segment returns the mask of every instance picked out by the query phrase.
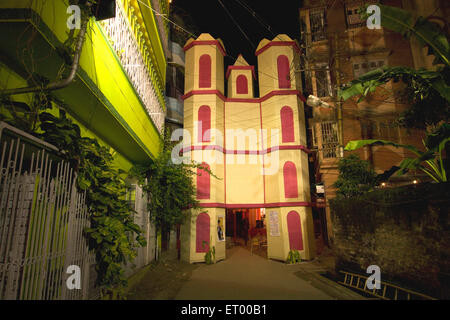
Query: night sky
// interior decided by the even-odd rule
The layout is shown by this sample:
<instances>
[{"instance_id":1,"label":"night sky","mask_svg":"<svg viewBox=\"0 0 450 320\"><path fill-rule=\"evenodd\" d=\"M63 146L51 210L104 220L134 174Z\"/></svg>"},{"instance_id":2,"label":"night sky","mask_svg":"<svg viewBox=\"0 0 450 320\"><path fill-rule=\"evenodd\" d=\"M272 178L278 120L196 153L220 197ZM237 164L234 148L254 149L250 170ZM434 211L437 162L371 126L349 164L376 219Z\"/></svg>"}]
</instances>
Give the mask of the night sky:
<instances>
[{"instance_id":1,"label":"night sky","mask_svg":"<svg viewBox=\"0 0 450 320\"><path fill-rule=\"evenodd\" d=\"M234 18L235 23L230 17L221 5L219 0L173 0L172 5L179 7L183 9L190 14L197 28L200 33L209 33L215 38L219 38L223 41L227 54L232 57L226 57L225 62L226 66L234 63L235 58L241 53L250 65L256 65L256 57L254 54L259 43L264 38L271 40L278 34L284 33L288 35L293 39L298 39L299 35L299 23L298 25L300 0L283 0L273 1L251 0L220 0ZM246 5L256 13L259 19L255 19L240 3ZM236 25L235 21L246 34L249 40L244 36ZM273 35L268 29L269 25L273 33Z\"/></svg>"}]
</instances>

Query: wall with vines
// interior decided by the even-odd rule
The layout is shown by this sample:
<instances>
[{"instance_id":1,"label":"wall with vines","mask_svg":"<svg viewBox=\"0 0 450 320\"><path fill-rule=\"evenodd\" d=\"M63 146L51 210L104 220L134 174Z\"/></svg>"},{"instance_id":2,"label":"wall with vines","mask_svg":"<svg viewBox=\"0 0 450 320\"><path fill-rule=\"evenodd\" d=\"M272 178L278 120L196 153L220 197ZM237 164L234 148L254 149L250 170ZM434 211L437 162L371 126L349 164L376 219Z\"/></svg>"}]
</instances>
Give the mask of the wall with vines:
<instances>
[{"instance_id":1,"label":"wall with vines","mask_svg":"<svg viewBox=\"0 0 450 320\"><path fill-rule=\"evenodd\" d=\"M122 265L133 261L136 256L136 248L146 245L142 230L133 221L133 212L125 198L127 188L124 180L121 176L128 174L114 164L114 159L109 147L100 144L97 139L83 136L80 128L72 119L68 117L64 109L50 94L40 93L33 96L31 104L19 102L4 98L0 102L0 120L7 122L56 146L61 151L61 156L69 162L77 174L77 186L80 191L86 191L86 197L91 216L91 226L85 230L85 235L89 242L90 248L95 252L96 258L97 284L105 290L116 288L123 288L127 283Z\"/></svg>"}]
</instances>

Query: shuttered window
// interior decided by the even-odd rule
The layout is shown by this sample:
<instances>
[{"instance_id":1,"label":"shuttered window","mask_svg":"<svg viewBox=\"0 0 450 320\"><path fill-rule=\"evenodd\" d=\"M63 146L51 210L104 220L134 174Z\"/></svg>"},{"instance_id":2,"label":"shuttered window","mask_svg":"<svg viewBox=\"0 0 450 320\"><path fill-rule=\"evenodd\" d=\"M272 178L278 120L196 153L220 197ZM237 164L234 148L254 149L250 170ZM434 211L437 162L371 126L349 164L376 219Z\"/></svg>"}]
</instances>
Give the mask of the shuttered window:
<instances>
[{"instance_id":1,"label":"shuttered window","mask_svg":"<svg viewBox=\"0 0 450 320\"><path fill-rule=\"evenodd\" d=\"M208 172L201 168L197 168L197 199L210 199L210 176ZM201 163L203 167L209 170L209 165L205 163Z\"/></svg>"},{"instance_id":2,"label":"shuttered window","mask_svg":"<svg viewBox=\"0 0 450 320\"><path fill-rule=\"evenodd\" d=\"M239 75L236 80L236 90L237 94L248 94L248 84L247 77L244 75Z\"/></svg>"},{"instance_id":3,"label":"shuttered window","mask_svg":"<svg viewBox=\"0 0 450 320\"><path fill-rule=\"evenodd\" d=\"M290 73L290 66L288 58L284 55L280 55L277 59L278 79L279 84L279 88L290 88L291 86Z\"/></svg>"},{"instance_id":4,"label":"shuttered window","mask_svg":"<svg viewBox=\"0 0 450 320\"><path fill-rule=\"evenodd\" d=\"M297 173L295 164L293 162L287 161L289 162L286 162L283 168L284 185L285 197L286 198L297 198L298 196L298 192Z\"/></svg>"},{"instance_id":5,"label":"shuttered window","mask_svg":"<svg viewBox=\"0 0 450 320\"><path fill-rule=\"evenodd\" d=\"M196 220L196 252L199 253L206 252L209 250L210 234L210 218L208 214L203 212L199 214Z\"/></svg>"},{"instance_id":6,"label":"shuttered window","mask_svg":"<svg viewBox=\"0 0 450 320\"><path fill-rule=\"evenodd\" d=\"M211 86L211 58L209 55L205 54L200 57L199 64L199 87L202 88L210 88Z\"/></svg>"},{"instance_id":7,"label":"shuttered window","mask_svg":"<svg viewBox=\"0 0 450 320\"><path fill-rule=\"evenodd\" d=\"M294 137L294 127L293 114L293 110L288 106L284 106L280 111L281 124L282 134L282 141L283 143L288 142L294 142L295 138Z\"/></svg>"},{"instance_id":8,"label":"shuttered window","mask_svg":"<svg viewBox=\"0 0 450 320\"><path fill-rule=\"evenodd\" d=\"M211 110L209 106L204 105L199 108L198 113L198 142L210 142L211 116Z\"/></svg>"}]
</instances>

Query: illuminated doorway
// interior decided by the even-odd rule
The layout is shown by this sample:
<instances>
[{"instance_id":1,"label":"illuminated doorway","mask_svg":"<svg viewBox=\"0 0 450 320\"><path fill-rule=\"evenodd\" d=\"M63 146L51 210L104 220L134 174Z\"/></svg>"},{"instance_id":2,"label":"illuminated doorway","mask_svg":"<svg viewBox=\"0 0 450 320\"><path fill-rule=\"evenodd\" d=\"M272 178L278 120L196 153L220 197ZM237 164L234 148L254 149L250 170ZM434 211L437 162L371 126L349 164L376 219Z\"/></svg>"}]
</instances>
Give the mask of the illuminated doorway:
<instances>
[{"instance_id":1,"label":"illuminated doorway","mask_svg":"<svg viewBox=\"0 0 450 320\"><path fill-rule=\"evenodd\" d=\"M265 217L266 217L264 208L239 208L235 209L226 209L226 233L227 249L237 246L243 247L252 253L267 258L267 234Z\"/></svg>"}]
</instances>

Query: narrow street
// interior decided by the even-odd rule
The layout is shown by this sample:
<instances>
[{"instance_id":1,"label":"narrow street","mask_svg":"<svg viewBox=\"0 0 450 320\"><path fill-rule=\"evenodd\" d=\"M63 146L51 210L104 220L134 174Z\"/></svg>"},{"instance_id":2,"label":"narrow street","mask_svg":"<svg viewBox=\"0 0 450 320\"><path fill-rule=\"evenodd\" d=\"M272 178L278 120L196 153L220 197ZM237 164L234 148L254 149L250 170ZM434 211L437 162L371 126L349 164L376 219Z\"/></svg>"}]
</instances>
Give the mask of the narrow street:
<instances>
[{"instance_id":1,"label":"narrow street","mask_svg":"<svg viewBox=\"0 0 450 320\"><path fill-rule=\"evenodd\" d=\"M144 300L145 309L157 314L151 303L164 313L175 310L178 320L206 314L204 307L190 310L189 300L226 305L226 300L267 301L286 301L298 315L300 300L307 300L308 310L316 299L323 310L324 300L450 300L450 36L450 0L300 0L296 1L216 0L0 0L0 301L61 301Z\"/></svg>"},{"instance_id":2,"label":"narrow street","mask_svg":"<svg viewBox=\"0 0 450 320\"><path fill-rule=\"evenodd\" d=\"M319 276L320 266L313 262L306 262L294 265L289 265L278 261L268 260L256 254L251 255L250 251L240 246L227 250L227 259L212 265L200 264L188 265L181 262L175 263L180 267L186 270L181 270L172 264L163 262L158 268L169 269L168 273L157 269L149 271L141 282L134 287L127 299L131 300L164 299L187 300L334 300L351 300L364 299L361 296L323 277ZM162 276L166 279L167 286L164 290L161 285L157 285L155 282L163 281ZM161 290L170 291L161 297ZM158 291L158 295L152 295L154 291ZM186 276L189 272L191 276ZM186 277L181 277L182 273Z\"/></svg>"}]
</instances>

